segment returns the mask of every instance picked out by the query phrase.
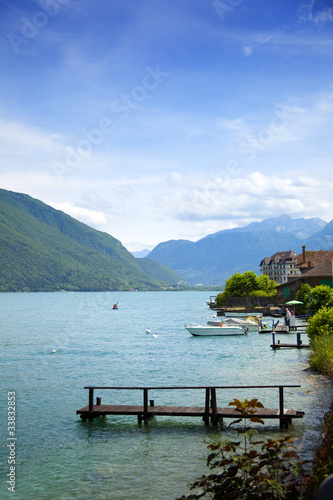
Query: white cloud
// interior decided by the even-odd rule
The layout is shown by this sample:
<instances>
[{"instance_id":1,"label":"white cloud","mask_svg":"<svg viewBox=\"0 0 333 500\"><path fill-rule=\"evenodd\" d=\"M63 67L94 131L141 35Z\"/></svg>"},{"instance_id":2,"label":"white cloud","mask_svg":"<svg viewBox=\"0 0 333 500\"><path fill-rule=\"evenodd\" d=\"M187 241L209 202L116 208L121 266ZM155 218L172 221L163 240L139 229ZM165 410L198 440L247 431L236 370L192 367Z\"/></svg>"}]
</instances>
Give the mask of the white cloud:
<instances>
[{"instance_id":1,"label":"white cloud","mask_svg":"<svg viewBox=\"0 0 333 500\"><path fill-rule=\"evenodd\" d=\"M13 148L16 154L25 154L40 151L53 151L58 149L61 138L59 135L48 133L33 127L25 125L21 123L8 121L0 120L0 142L2 150Z\"/></svg>"},{"instance_id":2,"label":"white cloud","mask_svg":"<svg viewBox=\"0 0 333 500\"><path fill-rule=\"evenodd\" d=\"M94 228L98 229L105 228L108 222L106 216L101 212L91 210L77 206L70 202L58 203L52 201L48 204L57 210L60 210L71 216L76 219Z\"/></svg>"},{"instance_id":3,"label":"white cloud","mask_svg":"<svg viewBox=\"0 0 333 500\"><path fill-rule=\"evenodd\" d=\"M229 176L211 177L204 175L197 177L182 176L182 186L178 176L176 192L169 188L164 198L166 206L166 212L172 213L175 218L184 221L226 220L233 221L234 226L243 225L243 221L252 218L261 220L284 213L288 213L295 217L302 217L319 216L331 220L332 214L331 192L333 188L333 181L309 176L300 178L302 182L298 182L298 173L280 177L276 175L267 176L259 172L254 172L243 178Z\"/></svg>"},{"instance_id":4,"label":"white cloud","mask_svg":"<svg viewBox=\"0 0 333 500\"><path fill-rule=\"evenodd\" d=\"M245 56L250 56L253 52L253 48L249 46L243 46L243 52Z\"/></svg>"},{"instance_id":5,"label":"white cloud","mask_svg":"<svg viewBox=\"0 0 333 500\"><path fill-rule=\"evenodd\" d=\"M324 8L320 11L316 6L315 0L311 0L307 3L302 3L299 9L299 20L302 22L310 21L316 24L321 24L333 21L333 9L330 7Z\"/></svg>"}]
</instances>

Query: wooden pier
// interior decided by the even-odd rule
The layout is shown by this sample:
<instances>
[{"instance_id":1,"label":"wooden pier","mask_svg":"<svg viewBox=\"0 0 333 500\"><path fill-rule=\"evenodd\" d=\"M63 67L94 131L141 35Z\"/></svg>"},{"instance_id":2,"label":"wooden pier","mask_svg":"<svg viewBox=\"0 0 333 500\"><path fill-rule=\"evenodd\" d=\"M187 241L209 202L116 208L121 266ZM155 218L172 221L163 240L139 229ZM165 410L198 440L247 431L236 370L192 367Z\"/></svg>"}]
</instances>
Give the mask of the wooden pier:
<instances>
[{"instance_id":1,"label":"wooden pier","mask_svg":"<svg viewBox=\"0 0 333 500\"><path fill-rule=\"evenodd\" d=\"M106 387L90 386L83 388L89 390L89 404L75 412L84 420L92 420L96 417L110 415L130 415L137 416L139 423L146 423L155 416L170 416L201 417L205 424L209 426L209 421L215 426L225 418L237 419L242 417L238 411L232 406L224 408L218 407L216 394L217 390L228 389L272 389L274 388L279 390L279 407L275 409L259 408L255 410L254 415L264 419L278 419L280 423L280 428L287 428L294 418L303 418L304 412L294 409L284 409L284 388L293 388L300 387L300 385L271 385L267 386L213 386L159 387ZM204 406L195 407L181 406L155 406L155 400L149 400L149 390L159 391L170 390L201 390L204 394ZM143 405L138 406L126 405L116 405L112 404L102 405L100 396L96 398L96 404L94 404L94 390L125 390L127 391L138 390L143 392Z\"/></svg>"},{"instance_id":2,"label":"wooden pier","mask_svg":"<svg viewBox=\"0 0 333 500\"><path fill-rule=\"evenodd\" d=\"M272 331L272 342L271 346L274 350L282 348L295 348L299 349L304 348L309 348L309 344L303 344L302 340L301 339L301 332L300 331L296 332L296 344L288 343L281 343L280 340L276 341L276 331ZM286 333L288 332L283 332Z\"/></svg>"}]
</instances>

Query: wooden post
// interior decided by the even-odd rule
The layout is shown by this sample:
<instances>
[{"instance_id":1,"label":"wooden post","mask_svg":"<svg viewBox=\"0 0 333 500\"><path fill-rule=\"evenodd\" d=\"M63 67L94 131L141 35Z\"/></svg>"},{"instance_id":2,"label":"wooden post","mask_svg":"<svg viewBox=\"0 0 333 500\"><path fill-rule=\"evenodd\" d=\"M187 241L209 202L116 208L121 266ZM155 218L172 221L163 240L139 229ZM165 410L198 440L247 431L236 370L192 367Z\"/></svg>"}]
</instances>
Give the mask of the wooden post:
<instances>
[{"instance_id":1,"label":"wooden post","mask_svg":"<svg viewBox=\"0 0 333 500\"><path fill-rule=\"evenodd\" d=\"M213 425L215 426L218 424L217 409L216 390L216 388L211 388L211 401L212 413L211 420Z\"/></svg>"},{"instance_id":2,"label":"wooden post","mask_svg":"<svg viewBox=\"0 0 333 500\"><path fill-rule=\"evenodd\" d=\"M203 417L203 419L205 423L205 425L209 425L209 411L210 393L210 389L208 388L206 388L205 405L205 413Z\"/></svg>"},{"instance_id":3,"label":"wooden post","mask_svg":"<svg viewBox=\"0 0 333 500\"><path fill-rule=\"evenodd\" d=\"M272 339L273 349L275 345L275 333L273 330L272 335Z\"/></svg>"},{"instance_id":4,"label":"wooden post","mask_svg":"<svg viewBox=\"0 0 333 500\"><path fill-rule=\"evenodd\" d=\"M299 332L297 332L297 346L299 349L302 343L301 338L301 333Z\"/></svg>"},{"instance_id":5,"label":"wooden post","mask_svg":"<svg viewBox=\"0 0 333 500\"><path fill-rule=\"evenodd\" d=\"M143 396L144 414L144 418L146 422L146 420L148 416L148 389L144 387L143 392L144 393Z\"/></svg>"},{"instance_id":6,"label":"wooden post","mask_svg":"<svg viewBox=\"0 0 333 500\"><path fill-rule=\"evenodd\" d=\"M101 397L96 397L96 406L100 406L101 404Z\"/></svg>"},{"instance_id":7,"label":"wooden post","mask_svg":"<svg viewBox=\"0 0 333 500\"><path fill-rule=\"evenodd\" d=\"M284 401L283 386L280 386L279 389L279 409L280 425L280 429L281 429L288 426L284 417Z\"/></svg>"},{"instance_id":8,"label":"wooden post","mask_svg":"<svg viewBox=\"0 0 333 500\"><path fill-rule=\"evenodd\" d=\"M94 392L94 388L90 387L89 390L89 419L92 419L93 417L93 404Z\"/></svg>"}]
</instances>

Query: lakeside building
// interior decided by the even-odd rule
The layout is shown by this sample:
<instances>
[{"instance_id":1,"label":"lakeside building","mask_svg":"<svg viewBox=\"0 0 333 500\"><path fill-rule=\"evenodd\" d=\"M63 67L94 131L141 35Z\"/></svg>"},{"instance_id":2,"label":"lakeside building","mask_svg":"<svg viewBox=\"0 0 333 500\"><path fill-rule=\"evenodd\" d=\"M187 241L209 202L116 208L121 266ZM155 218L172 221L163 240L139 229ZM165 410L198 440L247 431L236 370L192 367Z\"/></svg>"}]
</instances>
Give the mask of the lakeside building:
<instances>
[{"instance_id":1,"label":"lakeside building","mask_svg":"<svg viewBox=\"0 0 333 500\"><path fill-rule=\"evenodd\" d=\"M269 257L265 257L260 264L260 270L261 274L266 274L269 278L273 280L278 284L282 284L287 282L291 278L295 278L301 275L301 271L297 264L298 255L294 251L290 250L288 251L280 252L276 252L273 256Z\"/></svg>"},{"instance_id":2,"label":"lakeside building","mask_svg":"<svg viewBox=\"0 0 333 500\"><path fill-rule=\"evenodd\" d=\"M285 252L279 252L275 254L270 258L263 259L261 262L261 272L266 274L278 284L276 297L277 303L282 304L293 298L303 283L310 285L313 288L320 285L325 285L333 288L333 250L326 251L322 250L316 251L306 251L306 247L302 245L302 253L298 255L291 251Z\"/></svg>"}]
</instances>

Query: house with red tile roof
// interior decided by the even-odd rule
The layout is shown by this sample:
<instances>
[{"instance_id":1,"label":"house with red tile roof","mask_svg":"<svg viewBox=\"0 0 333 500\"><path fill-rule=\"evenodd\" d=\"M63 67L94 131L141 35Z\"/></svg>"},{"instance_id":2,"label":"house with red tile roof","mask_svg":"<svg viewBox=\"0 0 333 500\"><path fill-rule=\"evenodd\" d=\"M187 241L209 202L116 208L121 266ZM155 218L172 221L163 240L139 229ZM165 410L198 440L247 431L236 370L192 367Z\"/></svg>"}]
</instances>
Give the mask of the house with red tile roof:
<instances>
[{"instance_id":1,"label":"house with red tile roof","mask_svg":"<svg viewBox=\"0 0 333 500\"><path fill-rule=\"evenodd\" d=\"M332 270L333 262L333 251L306 251L305 245L302 248L302 254L297 256L297 266L300 271L300 275L294 278L291 278L286 282L276 287L277 293L276 299L279 304L282 304L294 298L296 293L304 282L313 288L320 285L326 285L333 288L333 274Z\"/></svg>"}]
</instances>

